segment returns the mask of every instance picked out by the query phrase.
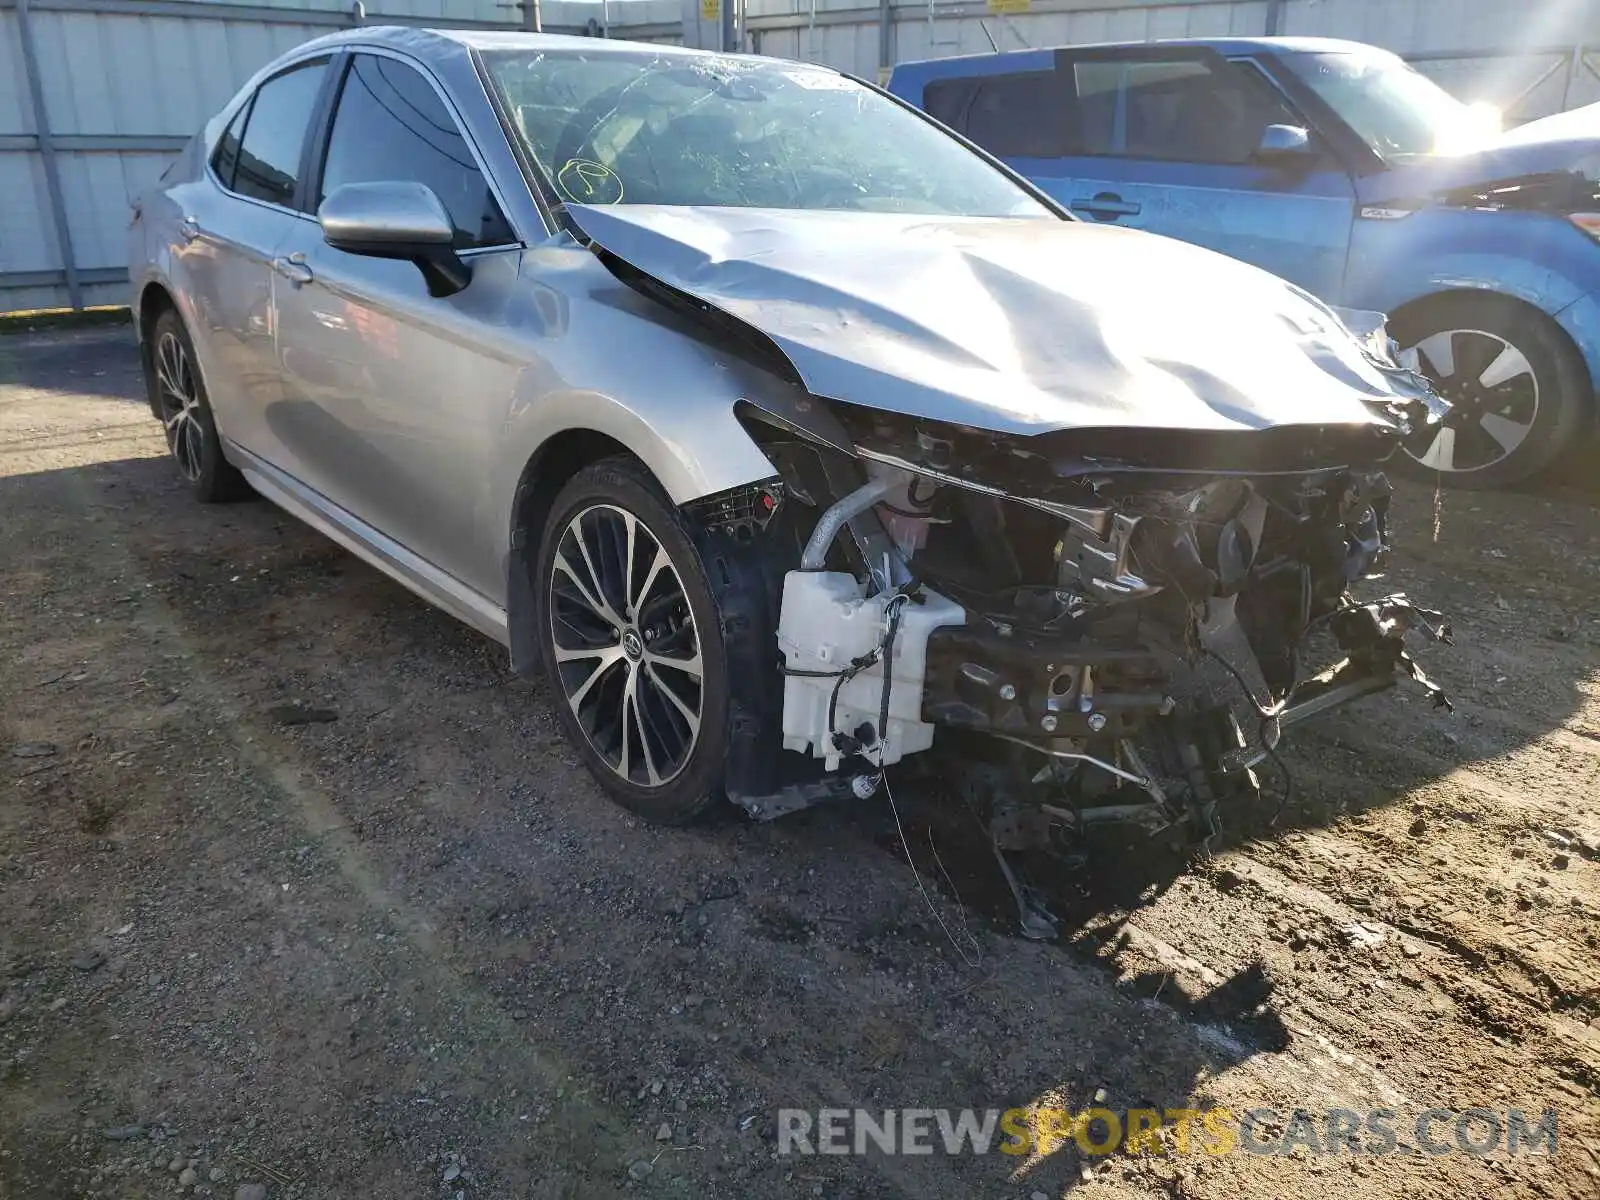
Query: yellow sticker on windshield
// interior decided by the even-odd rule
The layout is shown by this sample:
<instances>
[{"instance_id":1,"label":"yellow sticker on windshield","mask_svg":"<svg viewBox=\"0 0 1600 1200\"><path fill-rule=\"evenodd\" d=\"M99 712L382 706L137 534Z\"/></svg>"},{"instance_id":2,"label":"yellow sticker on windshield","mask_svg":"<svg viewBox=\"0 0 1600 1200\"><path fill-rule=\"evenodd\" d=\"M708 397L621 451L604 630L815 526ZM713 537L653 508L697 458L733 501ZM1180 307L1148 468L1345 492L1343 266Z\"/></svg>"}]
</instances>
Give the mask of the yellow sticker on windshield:
<instances>
[{"instance_id":1,"label":"yellow sticker on windshield","mask_svg":"<svg viewBox=\"0 0 1600 1200\"><path fill-rule=\"evenodd\" d=\"M587 204L615 204L622 202L624 191L622 180L608 167L601 163L586 159L570 159L557 172L556 185L571 202Z\"/></svg>"}]
</instances>

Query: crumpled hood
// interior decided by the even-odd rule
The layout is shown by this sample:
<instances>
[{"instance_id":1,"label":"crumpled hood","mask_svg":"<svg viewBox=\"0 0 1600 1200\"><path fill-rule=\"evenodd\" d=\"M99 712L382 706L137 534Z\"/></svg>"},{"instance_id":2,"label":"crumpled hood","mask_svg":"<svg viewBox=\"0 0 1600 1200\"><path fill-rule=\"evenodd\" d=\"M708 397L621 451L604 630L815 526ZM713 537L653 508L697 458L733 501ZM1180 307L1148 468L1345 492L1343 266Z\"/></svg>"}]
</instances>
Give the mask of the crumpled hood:
<instances>
[{"instance_id":1,"label":"crumpled hood","mask_svg":"<svg viewBox=\"0 0 1600 1200\"><path fill-rule=\"evenodd\" d=\"M1600 149L1600 103L1592 103L1578 108L1540 118L1516 127L1504 133L1497 144L1504 147L1527 145L1558 146L1564 147L1563 153L1570 154Z\"/></svg>"},{"instance_id":2,"label":"crumpled hood","mask_svg":"<svg viewBox=\"0 0 1600 1200\"><path fill-rule=\"evenodd\" d=\"M1577 125L1554 125L1543 132L1532 128L1519 129L1482 148L1460 154L1425 157L1363 179L1359 187L1362 203L1371 204L1425 199L1437 193L1546 175L1591 173L1600 168L1600 128L1588 129L1590 123L1600 125L1600 120L1590 118Z\"/></svg>"},{"instance_id":3,"label":"crumpled hood","mask_svg":"<svg viewBox=\"0 0 1600 1200\"><path fill-rule=\"evenodd\" d=\"M1288 283L1238 261L1164 237L1076 222L694 207L569 205L573 220L592 241L633 268L743 321L768 336L791 361L809 392L826 398L998 432L1028 434L1071 428L1139 427L1225 431L1292 425L1381 425L1364 403L1397 396L1327 307Z\"/></svg>"},{"instance_id":4,"label":"crumpled hood","mask_svg":"<svg viewBox=\"0 0 1600 1200\"><path fill-rule=\"evenodd\" d=\"M1358 186L1363 204L1426 199L1433 194L1482 185L1507 183L1526 178L1570 173L1593 180L1600 177L1600 104L1595 104L1532 121L1486 140L1482 145L1461 153L1422 157L1361 180Z\"/></svg>"}]
</instances>

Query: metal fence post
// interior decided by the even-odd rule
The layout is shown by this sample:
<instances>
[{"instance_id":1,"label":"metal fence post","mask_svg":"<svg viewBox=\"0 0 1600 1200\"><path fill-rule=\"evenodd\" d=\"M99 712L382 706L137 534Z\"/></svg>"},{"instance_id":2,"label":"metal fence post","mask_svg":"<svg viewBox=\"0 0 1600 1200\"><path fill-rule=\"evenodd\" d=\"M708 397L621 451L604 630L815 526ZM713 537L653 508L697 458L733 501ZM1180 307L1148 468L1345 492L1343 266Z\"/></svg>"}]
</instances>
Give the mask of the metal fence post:
<instances>
[{"instance_id":1,"label":"metal fence post","mask_svg":"<svg viewBox=\"0 0 1600 1200\"><path fill-rule=\"evenodd\" d=\"M878 82L880 86L885 86L894 63L892 59L892 0L880 0L878 19Z\"/></svg>"},{"instance_id":2,"label":"metal fence post","mask_svg":"<svg viewBox=\"0 0 1600 1200\"><path fill-rule=\"evenodd\" d=\"M33 114L34 130L50 202L58 249L62 262L71 307L77 311L83 309L83 298L67 216L54 143L46 110L40 68L31 26L29 0L16 0L16 17L23 61Z\"/></svg>"},{"instance_id":3,"label":"metal fence post","mask_svg":"<svg viewBox=\"0 0 1600 1200\"><path fill-rule=\"evenodd\" d=\"M1584 47L1581 43L1573 47L1564 84L1561 103L1561 111L1565 111L1571 107L1571 99L1572 91L1582 71L1585 58Z\"/></svg>"},{"instance_id":4,"label":"metal fence post","mask_svg":"<svg viewBox=\"0 0 1600 1200\"><path fill-rule=\"evenodd\" d=\"M1281 31L1284 0L1268 0L1263 31L1265 36L1277 36Z\"/></svg>"}]
</instances>

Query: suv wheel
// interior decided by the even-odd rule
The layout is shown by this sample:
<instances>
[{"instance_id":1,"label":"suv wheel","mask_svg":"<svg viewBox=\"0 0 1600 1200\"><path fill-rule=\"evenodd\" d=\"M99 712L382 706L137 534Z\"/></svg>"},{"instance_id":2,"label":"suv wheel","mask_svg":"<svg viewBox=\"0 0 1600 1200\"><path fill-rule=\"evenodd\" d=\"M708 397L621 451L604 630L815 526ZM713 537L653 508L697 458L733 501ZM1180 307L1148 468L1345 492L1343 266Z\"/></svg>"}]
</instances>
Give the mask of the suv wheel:
<instances>
[{"instance_id":1,"label":"suv wheel","mask_svg":"<svg viewBox=\"0 0 1600 1200\"><path fill-rule=\"evenodd\" d=\"M598 782L617 802L646 819L663 824L684 824L704 814L720 796L726 750L728 700L725 658L718 615L704 567L685 522L644 469L630 459L612 459L580 471L559 493L544 528L536 571L542 657L558 690L558 718Z\"/></svg>"},{"instance_id":2,"label":"suv wheel","mask_svg":"<svg viewBox=\"0 0 1600 1200\"><path fill-rule=\"evenodd\" d=\"M1414 366L1429 379L1452 408L1438 434L1427 448L1404 459L1410 473L1461 487L1490 488L1519 483L1549 466L1572 442L1582 426L1589 402L1587 369L1565 334L1542 315L1498 295L1445 297L1396 322L1391 331Z\"/></svg>"}]
</instances>

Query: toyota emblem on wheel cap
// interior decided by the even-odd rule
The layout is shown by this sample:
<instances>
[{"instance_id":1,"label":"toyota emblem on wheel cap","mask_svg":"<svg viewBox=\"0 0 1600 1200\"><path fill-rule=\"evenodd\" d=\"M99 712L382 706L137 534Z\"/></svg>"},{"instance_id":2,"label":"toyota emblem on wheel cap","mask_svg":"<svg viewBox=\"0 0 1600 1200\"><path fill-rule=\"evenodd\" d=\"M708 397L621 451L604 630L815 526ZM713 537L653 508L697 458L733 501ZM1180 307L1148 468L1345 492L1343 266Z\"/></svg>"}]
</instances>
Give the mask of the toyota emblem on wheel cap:
<instances>
[{"instance_id":1,"label":"toyota emblem on wheel cap","mask_svg":"<svg viewBox=\"0 0 1600 1200\"><path fill-rule=\"evenodd\" d=\"M642 658L644 651L643 641L635 629L629 628L622 635L622 648L629 659L636 662Z\"/></svg>"}]
</instances>

